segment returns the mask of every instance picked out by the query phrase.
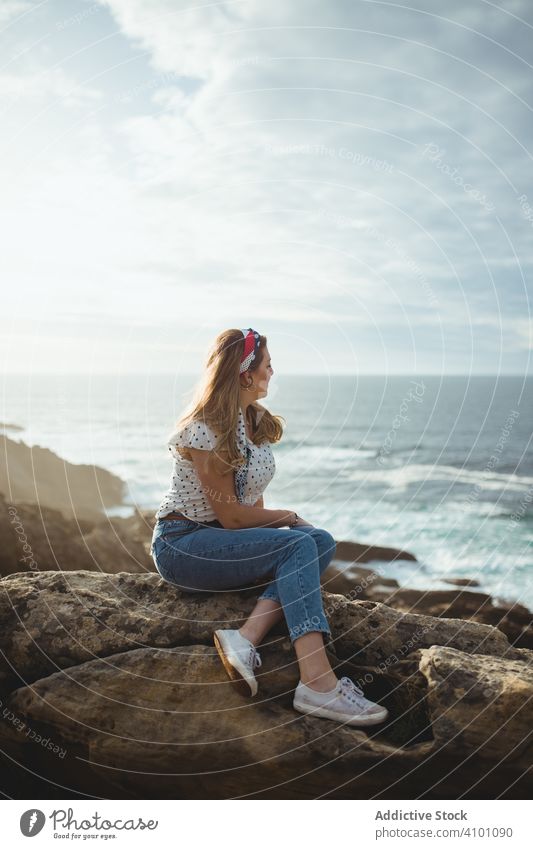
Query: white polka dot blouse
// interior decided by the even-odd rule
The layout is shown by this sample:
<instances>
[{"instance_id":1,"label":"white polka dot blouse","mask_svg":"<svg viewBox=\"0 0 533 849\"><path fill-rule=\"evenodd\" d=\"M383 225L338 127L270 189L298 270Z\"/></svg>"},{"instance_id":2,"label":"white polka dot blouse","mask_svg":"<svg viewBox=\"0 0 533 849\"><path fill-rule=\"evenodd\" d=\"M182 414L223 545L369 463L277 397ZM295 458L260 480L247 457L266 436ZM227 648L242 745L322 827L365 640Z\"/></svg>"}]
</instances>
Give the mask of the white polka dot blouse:
<instances>
[{"instance_id":1,"label":"white polka dot blouse","mask_svg":"<svg viewBox=\"0 0 533 849\"><path fill-rule=\"evenodd\" d=\"M194 448L209 450L216 448L217 434L208 424L201 420L195 420L181 430L172 434L167 443L173 459L172 475L170 485L155 515L155 519L163 519L165 515L175 511L182 513L190 519L203 522L213 521L218 518L203 490L192 461L183 458L177 450L178 447ZM275 461L270 442L266 441L260 445L256 445L247 437L243 412L240 409L236 434L239 450L246 457L246 445L250 451L249 456L246 486L244 491L245 503L253 505L262 495L275 473Z\"/></svg>"}]
</instances>

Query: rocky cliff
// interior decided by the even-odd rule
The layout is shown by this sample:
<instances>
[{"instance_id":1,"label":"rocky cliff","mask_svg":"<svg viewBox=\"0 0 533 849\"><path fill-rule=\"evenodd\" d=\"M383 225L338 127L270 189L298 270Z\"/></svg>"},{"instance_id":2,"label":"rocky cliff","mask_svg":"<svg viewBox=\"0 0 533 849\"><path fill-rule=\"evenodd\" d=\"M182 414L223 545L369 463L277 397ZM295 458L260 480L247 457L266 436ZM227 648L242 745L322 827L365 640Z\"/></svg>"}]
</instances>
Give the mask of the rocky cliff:
<instances>
[{"instance_id":1,"label":"rocky cliff","mask_svg":"<svg viewBox=\"0 0 533 849\"><path fill-rule=\"evenodd\" d=\"M297 714L290 703L298 677L292 646L281 623L262 647L258 697L242 699L227 680L211 641L215 627L239 627L254 603L254 591L186 596L155 574L106 573L78 570L16 573L0 580L0 620L3 624L0 646L1 743L15 798L94 796L98 798L371 798L490 798L501 795L520 799L525 792L525 774L531 763L531 709L533 690L532 651L512 646L501 629L477 622L403 612L377 601L358 601L324 591L324 604L332 629L331 658L338 674L347 674L362 685L367 695L389 707L390 721L367 731Z\"/></svg>"}]
</instances>

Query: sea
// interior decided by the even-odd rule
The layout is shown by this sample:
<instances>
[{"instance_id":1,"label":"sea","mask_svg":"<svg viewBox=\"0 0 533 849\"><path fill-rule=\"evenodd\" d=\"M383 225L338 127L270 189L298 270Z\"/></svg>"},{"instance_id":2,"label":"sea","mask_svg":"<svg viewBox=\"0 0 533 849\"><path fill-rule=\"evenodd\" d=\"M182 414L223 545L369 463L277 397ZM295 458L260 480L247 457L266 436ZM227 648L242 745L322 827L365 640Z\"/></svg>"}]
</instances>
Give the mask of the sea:
<instances>
[{"instance_id":1,"label":"sea","mask_svg":"<svg viewBox=\"0 0 533 849\"><path fill-rule=\"evenodd\" d=\"M285 427L282 441L273 447L277 471L264 496L266 508L295 510L314 525L326 528L338 539L397 548L411 552L418 560L380 564L382 575L395 578L403 585L425 589L450 587L444 579L465 577L474 579L497 600L518 601L533 609L533 376L304 376L275 374L271 381L268 396L261 401L271 412L283 416ZM4 375L0 420L23 429L5 431L13 439L49 448L71 463L97 464L119 475L126 482L126 502L107 513L128 516L136 508L155 512L171 479L171 459L165 442L190 399L197 377L193 375L108 375Z\"/></svg>"}]
</instances>

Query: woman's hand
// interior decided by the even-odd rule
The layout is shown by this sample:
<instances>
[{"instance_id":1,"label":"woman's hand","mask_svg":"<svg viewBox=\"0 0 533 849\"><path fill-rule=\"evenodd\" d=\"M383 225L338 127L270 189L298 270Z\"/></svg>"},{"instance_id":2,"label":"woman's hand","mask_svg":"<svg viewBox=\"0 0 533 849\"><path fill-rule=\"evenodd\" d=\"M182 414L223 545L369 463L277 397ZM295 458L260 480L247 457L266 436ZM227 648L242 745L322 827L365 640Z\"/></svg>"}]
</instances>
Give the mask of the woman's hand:
<instances>
[{"instance_id":1,"label":"woman's hand","mask_svg":"<svg viewBox=\"0 0 533 849\"><path fill-rule=\"evenodd\" d=\"M310 523L306 521L299 516L298 517L296 523L290 526L292 527L305 526L309 526L313 527L312 523Z\"/></svg>"}]
</instances>

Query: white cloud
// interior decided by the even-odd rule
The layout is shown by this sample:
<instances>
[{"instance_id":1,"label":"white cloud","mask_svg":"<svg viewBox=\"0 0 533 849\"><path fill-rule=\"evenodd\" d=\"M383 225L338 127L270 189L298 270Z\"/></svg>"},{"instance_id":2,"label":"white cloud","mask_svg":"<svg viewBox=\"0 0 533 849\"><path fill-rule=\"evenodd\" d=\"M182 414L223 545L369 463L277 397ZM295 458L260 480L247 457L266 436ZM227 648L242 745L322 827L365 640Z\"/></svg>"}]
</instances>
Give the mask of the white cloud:
<instances>
[{"instance_id":1,"label":"white cloud","mask_svg":"<svg viewBox=\"0 0 533 849\"><path fill-rule=\"evenodd\" d=\"M3 26L8 23L13 22L14 19L32 9L32 3L21 0L3 0L0 6L0 25Z\"/></svg>"},{"instance_id":2,"label":"white cloud","mask_svg":"<svg viewBox=\"0 0 533 849\"><path fill-rule=\"evenodd\" d=\"M501 318L489 273L506 272L493 285L514 287L512 302L500 297L501 312L511 323L524 303L516 261L503 228L509 232L524 268L531 267L530 232L515 197L527 163L523 149L532 119L512 92L525 93L526 66L509 52L522 26L505 12L453 3L443 13L463 26L398 5L361 4L251 0L212 4L155 0L101 0L145 69L105 108L115 66L98 68L96 86L84 67L52 68L41 59L0 79L0 87L16 107L18 97L39 117L41 104L75 106L78 111L58 126L36 122L35 137L22 130L25 146L36 140L37 152L24 150L24 176L10 176L17 152L4 165L7 183L2 224L8 238L5 260L13 279L32 290L46 315L46 291L90 293L90 309L119 311L127 298L126 315L163 305L161 323L175 322L183 330L205 308L213 327L236 310L253 307L265 321L345 323L352 328L383 326L391 337L425 325L454 333L479 309L480 288L485 299L484 320L473 318L470 326L483 340ZM446 172L422 154L426 142L442 148ZM488 212L466 183L496 203L496 212ZM465 27L495 39L500 25L503 50ZM95 37L93 58L99 56L99 38ZM455 168L464 183L449 175ZM97 25L95 15L83 27ZM525 8L513 3L515 15Z\"/></svg>"},{"instance_id":3,"label":"white cloud","mask_svg":"<svg viewBox=\"0 0 533 849\"><path fill-rule=\"evenodd\" d=\"M68 107L80 105L87 101L98 101L101 97L101 91L95 87L81 85L73 79L61 68L42 68L22 73L0 73L0 97L9 101L12 106L19 103L31 103L35 106L39 101L46 102L51 98L56 98L61 101L61 104Z\"/></svg>"},{"instance_id":4,"label":"white cloud","mask_svg":"<svg viewBox=\"0 0 533 849\"><path fill-rule=\"evenodd\" d=\"M511 323L513 329L517 335L517 342L520 349L531 351L533 350L533 320L530 318L516 319Z\"/></svg>"}]
</instances>

